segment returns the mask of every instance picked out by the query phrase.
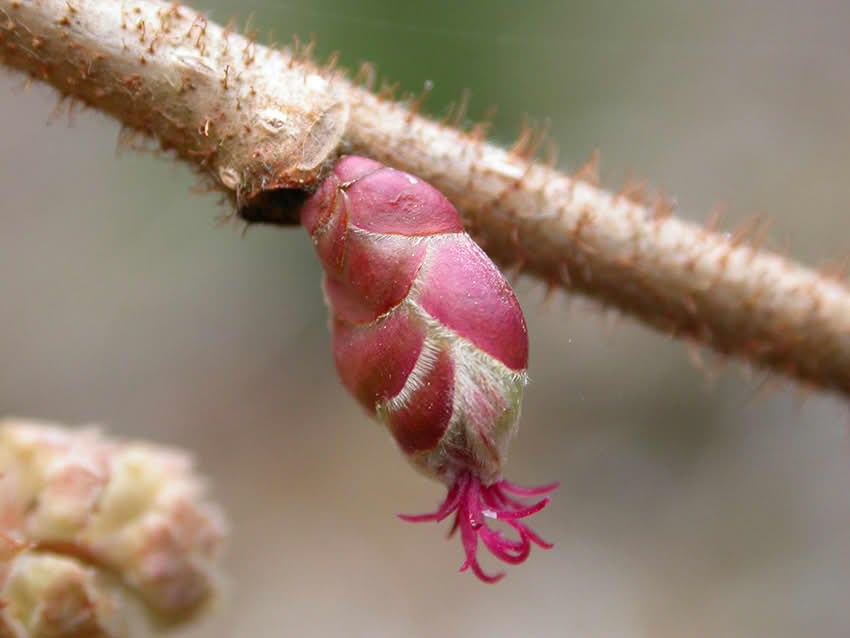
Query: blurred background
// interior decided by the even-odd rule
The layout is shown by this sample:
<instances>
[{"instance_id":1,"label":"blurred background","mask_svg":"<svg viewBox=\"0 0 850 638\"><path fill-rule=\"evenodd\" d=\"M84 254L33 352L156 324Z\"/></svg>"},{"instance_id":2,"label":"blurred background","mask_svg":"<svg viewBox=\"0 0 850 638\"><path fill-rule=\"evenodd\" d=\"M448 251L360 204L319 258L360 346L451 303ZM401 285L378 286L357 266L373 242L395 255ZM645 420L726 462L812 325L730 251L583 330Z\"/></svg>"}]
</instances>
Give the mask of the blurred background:
<instances>
[{"instance_id":1,"label":"blurred background","mask_svg":"<svg viewBox=\"0 0 850 638\"><path fill-rule=\"evenodd\" d=\"M459 541L444 541L447 526L405 524L394 513L431 511L445 491L409 469L387 434L367 418L338 384L332 363L317 264L303 231L217 226L216 217L228 213L213 196L192 193L197 178L185 167L156 155L116 150L118 125L94 112L52 117L57 101L52 91L0 71L0 414L104 424L111 433L190 447L234 525L226 561L228 588L220 612L178 636L628 636L850 636L850 446L847 404L705 356L707 372L692 364L687 347L587 302L560 295L546 302L540 284L517 282L531 335L531 382L507 474L521 485L560 480L563 487L533 525L556 549L537 551L495 587L455 573L463 558ZM471 90L470 121L498 106L492 137L509 145L523 118L550 119L562 169L575 172L598 147L604 184L616 188L631 174L677 199L681 216L704 221L714 206L726 206L729 230L759 214L771 221L770 245L817 267L847 254L850 150L850 5L842 1L803 3L787 0L716 2L457 2L197 0L219 23L234 18L282 42L316 33L319 59L337 50L349 69L371 60L383 76L411 93L434 81L424 111L440 117L465 88Z\"/></svg>"}]
</instances>

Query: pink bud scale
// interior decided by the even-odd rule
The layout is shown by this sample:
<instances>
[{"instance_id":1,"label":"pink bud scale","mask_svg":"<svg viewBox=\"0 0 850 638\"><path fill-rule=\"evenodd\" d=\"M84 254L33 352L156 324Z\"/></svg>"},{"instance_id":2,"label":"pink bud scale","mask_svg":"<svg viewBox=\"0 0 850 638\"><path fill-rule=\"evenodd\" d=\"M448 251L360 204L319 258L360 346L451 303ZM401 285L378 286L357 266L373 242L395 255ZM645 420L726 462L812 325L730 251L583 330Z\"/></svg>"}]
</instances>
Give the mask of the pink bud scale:
<instances>
[{"instance_id":1,"label":"pink bud scale","mask_svg":"<svg viewBox=\"0 0 850 638\"><path fill-rule=\"evenodd\" d=\"M447 498L434 514L401 517L412 522L439 521L455 513L453 532L458 529L467 558L461 570L471 569L483 581L494 582L503 575L487 575L475 559L479 538L493 555L510 564L526 560L532 543L551 548L519 519L532 515L549 503L547 497L528 507L513 498L541 496L558 486L524 489L502 480L509 442L515 435L527 378L528 338L522 311L510 287L497 268L465 232L456 209L439 191L416 177L361 157L344 157L302 208L301 221L312 239L324 270L324 291L332 314L333 354L342 382L366 410L387 426L402 451L417 468L449 486ZM512 540L486 526L485 518L501 520L516 531L520 540Z\"/></svg>"}]
</instances>

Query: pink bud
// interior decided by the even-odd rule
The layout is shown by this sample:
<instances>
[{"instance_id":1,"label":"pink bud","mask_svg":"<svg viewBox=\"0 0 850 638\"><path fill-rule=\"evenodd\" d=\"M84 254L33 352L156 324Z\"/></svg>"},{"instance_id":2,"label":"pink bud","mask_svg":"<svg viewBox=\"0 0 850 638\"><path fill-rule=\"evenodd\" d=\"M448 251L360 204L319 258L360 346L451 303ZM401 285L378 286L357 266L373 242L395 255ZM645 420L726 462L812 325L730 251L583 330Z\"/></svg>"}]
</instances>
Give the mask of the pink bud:
<instances>
[{"instance_id":1,"label":"pink bud","mask_svg":"<svg viewBox=\"0 0 850 638\"><path fill-rule=\"evenodd\" d=\"M546 498L528 508L510 496L537 496L553 490L557 485L525 490L501 479L508 446L516 431L527 374L528 338L522 311L510 287L496 267L464 231L457 211L439 191L416 177L358 156L343 158L301 211L301 221L312 238L324 270L324 291L332 313L333 351L341 380L368 412L386 424L402 451L417 468L449 486L447 498L435 514L401 517L409 521L440 521L455 512L454 531L459 528L467 559L461 570L471 569L479 578L490 583L502 577L485 575L476 560L477 543L480 539L497 558L509 563L523 562L532 543L551 548L518 520L537 512L549 502ZM485 517L503 520L520 535L516 542L487 527Z\"/></svg>"}]
</instances>

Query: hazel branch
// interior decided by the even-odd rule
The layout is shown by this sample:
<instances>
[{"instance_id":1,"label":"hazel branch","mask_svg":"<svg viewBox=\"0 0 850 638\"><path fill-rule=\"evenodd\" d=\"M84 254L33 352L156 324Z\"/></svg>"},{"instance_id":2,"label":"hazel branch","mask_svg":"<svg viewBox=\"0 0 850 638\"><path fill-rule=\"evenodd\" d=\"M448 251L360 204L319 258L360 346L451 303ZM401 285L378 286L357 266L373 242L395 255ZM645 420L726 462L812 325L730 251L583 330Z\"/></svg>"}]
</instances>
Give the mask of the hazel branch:
<instances>
[{"instance_id":1,"label":"hazel branch","mask_svg":"<svg viewBox=\"0 0 850 638\"><path fill-rule=\"evenodd\" d=\"M495 260L564 290L585 294L668 333L817 386L850 394L850 291L843 283L736 237L691 224L602 189L582 176L570 177L531 159L534 143L525 136L512 152L485 143L480 127L467 133L417 115L415 104L403 104L359 86L331 67L319 68L297 47L274 51L210 22L189 8L145 0L118 3L107 0L0 0L0 62L55 86L61 93L118 118L124 126L151 136L207 176L214 187L228 194L244 220L289 224L302 191L317 184L332 160L345 151L366 156L429 180L459 208L470 231Z\"/></svg>"}]
</instances>

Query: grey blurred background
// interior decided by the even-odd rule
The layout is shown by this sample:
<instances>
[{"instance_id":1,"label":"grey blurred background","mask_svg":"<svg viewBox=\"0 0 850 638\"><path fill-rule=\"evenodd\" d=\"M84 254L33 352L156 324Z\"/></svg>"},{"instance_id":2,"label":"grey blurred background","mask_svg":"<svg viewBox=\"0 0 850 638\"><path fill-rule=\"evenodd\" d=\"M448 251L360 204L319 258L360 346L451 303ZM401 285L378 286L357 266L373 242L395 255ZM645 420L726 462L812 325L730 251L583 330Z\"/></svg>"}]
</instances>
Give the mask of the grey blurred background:
<instances>
[{"instance_id":1,"label":"grey blurred background","mask_svg":"<svg viewBox=\"0 0 850 638\"><path fill-rule=\"evenodd\" d=\"M364 415L338 384L332 367L316 262L303 232L215 225L226 212L211 195L192 194L196 179L186 167L150 154L116 151L118 125L93 112L52 119L56 97L40 85L26 91L22 78L0 71L0 354L0 413L106 425L112 433L190 447L234 524L227 560L228 590L219 613L180 635L193 636L758 636L850 636L850 444L846 403L706 359L710 375L691 364L687 347L583 301L558 296L545 304L542 286L521 280L517 288L530 328L532 359L522 430L512 449L509 477L520 483L563 482L554 502L533 524L556 549L536 552L496 587L455 572L463 559L459 541L445 542L446 526L404 524L394 514L433 510L444 490L410 470L387 435ZM338 49L349 69L368 59L407 92L435 82L425 110L438 117L468 87L472 121L498 105L493 138L510 144L523 116L552 119L562 169L575 170L599 147L604 183L616 187L630 173L677 198L682 216L701 221L715 205L728 205L728 229L759 214L771 220L770 244L817 267L847 253L850 192L850 5L842 1L646 2L352 2L313 0L300 2L197 2L215 21L244 20L281 42L316 33L320 58Z\"/></svg>"}]
</instances>

